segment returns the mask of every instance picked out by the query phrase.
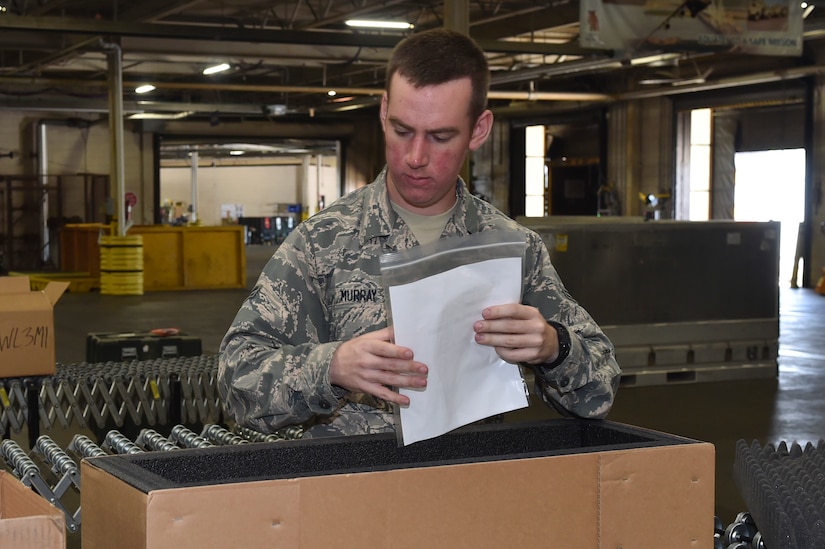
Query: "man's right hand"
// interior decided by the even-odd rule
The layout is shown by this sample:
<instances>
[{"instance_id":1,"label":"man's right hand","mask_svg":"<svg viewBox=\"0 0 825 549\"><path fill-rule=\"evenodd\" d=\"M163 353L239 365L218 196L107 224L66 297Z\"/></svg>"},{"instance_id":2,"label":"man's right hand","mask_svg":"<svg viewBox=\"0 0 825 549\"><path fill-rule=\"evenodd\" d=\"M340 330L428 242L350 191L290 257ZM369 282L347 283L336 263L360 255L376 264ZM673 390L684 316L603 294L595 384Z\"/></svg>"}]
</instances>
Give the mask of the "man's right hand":
<instances>
[{"instance_id":1,"label":"man's right hand","mask_svg":"<svg viewBox=\"0 0 825 549\"><path fill-rule=\"evenodd\" d=\"M329 372L331 383L354 392L366 393L403 406L409 406L409 398L389 388L394 387L417 389L426 388L428 368L425 364L415 361L411 349L395 345L392 341L392 328L385 328L380 330L362 335L341 344L333 355Z\"/></svg>"}]
</instances>

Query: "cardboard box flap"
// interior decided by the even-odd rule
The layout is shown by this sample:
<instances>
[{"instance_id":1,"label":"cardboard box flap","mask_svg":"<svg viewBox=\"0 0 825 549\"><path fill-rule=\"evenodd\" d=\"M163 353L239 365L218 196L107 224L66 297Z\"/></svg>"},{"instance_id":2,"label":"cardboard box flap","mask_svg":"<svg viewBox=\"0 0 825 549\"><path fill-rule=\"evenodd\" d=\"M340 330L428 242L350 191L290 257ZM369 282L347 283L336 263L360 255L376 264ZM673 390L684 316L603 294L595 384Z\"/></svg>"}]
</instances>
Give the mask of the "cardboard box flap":
<instances>
[{"instance_id":1,"label":"cardboard box flap","mask_svg":"<svg viewBox=\"0 0 825 549\"><path fill-rule=\"evenodd\" d=\"M36 515L47 515L63 520L63 514L52 504L38 495L11 474L3 471L0 474L0 518L5 519L18 518Z\"/></svg>"},{"instance_id":2,"label":"cardboard box flap","mask_svg":"<svg viewBox=\"0 0 825 549\"><path fill-rule=\"evenodd\" d=\"M18 294L30 292L30 281L28 276L5 276L0 278L0 294Z\"/></svg>"},{"instance_id":3,"label":"cardboard box flap","mask_svg":"<svg viewBox=\"0 0 825 549\"><path fill-rule=\"evenodd\" d=\"M65 519L63 513L46 500L24 485L15 477L4 471L0 471L0 547L7 547L17 549L65 549Z\"/></svg>"},{"instance_id":4,"label":"cardboard box flap","mask_svg":"<svg viewBox=\"0 0 825 549\"><path fill-rule=\"evenodd\" d=\"M48 299L53 307L67 289L69 287L70 283L66 281L50 281L42 291Z\"/></svg>"}]
</instances>

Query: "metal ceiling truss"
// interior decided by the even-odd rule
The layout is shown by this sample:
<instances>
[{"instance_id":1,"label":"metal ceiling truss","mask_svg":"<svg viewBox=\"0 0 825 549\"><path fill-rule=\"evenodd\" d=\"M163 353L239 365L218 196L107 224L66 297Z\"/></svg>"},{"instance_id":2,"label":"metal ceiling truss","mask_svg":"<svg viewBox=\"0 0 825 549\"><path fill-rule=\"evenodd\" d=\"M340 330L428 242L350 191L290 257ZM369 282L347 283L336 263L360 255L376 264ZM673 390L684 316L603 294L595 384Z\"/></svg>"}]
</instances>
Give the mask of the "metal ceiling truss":
<instances>
[{"instance_id":1,"label":"metal ceiling truss","mask_svg":"<svg viewBox=\"0 0 825 549\"><path fill-rule=\"evenodd\" d=\"M277 115L308 116L352 111L376 105L383 89L385 60L404 33L381 31L354 31L343 24L349 17L411 21L418 30L444 25L445 16L454 6L468 10L470 33L487 52L492 72L491 104L500 108L512 102L530 101L587 103L679 93L716 86L746 85L752 81L819 74L819 43L825 19L816 9L806 21L806 51L802 58L747 57L727 51L657 52L639 54L582 48L577 42L579 5L573 0L475 0L462 4L409 0L244 0L116 1L80 0L6 1L7 12L0 14L0 108L72 109L104 112L108 65L103 43L118 43L123 53L124 108L129 112L187 113L191 116L211 116L215 111L267 118L274 116L270 105L281 105ZM694 86L677 87L660 78L662 62L676 64L689 59L702 80ZM203 67L221 60L231 63L232 70L209 78L201 74ZM131 90L146 81L157 86L151 97L140 97ZM654 88L638 84L644 80L662 83Z\"/></svg>"}]
</instances>

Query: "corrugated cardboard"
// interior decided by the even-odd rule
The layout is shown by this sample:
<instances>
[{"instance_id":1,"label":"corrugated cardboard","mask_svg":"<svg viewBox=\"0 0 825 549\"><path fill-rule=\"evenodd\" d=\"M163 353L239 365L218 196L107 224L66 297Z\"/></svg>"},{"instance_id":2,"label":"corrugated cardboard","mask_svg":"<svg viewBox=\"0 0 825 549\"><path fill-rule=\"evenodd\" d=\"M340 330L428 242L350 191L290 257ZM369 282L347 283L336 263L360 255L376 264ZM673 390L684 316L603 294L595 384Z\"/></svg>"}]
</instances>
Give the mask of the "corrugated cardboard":
<instances>
[{"instance_id":1,"label":"corrugated cardboard","mask_svg":"<svg viewBox=\"0 0 825 549\"><path fill-rule=\"evenodd\" d=\"M29 278L25 276L0 277L0 374L1 378L46 375L54 375L56 368L53 307L68 287L69 282L51 281L41 290L31 291Z\"/></svg>"},{"instance_id":2,"label":"corrugated cardboard","mask_svg":"<svg viewBox=\"0 0 825 549\"><path fill-rule=\"evenodd\" d=\"M636 430L620 445L597 433L591 440L605 439L604 452L591 444L577 453L568 448L578 442L565 431L564 450L518 454L518 448L495 449L492 456L476 451L487 443L462 440L451 434L401 449L395 448L404 463L409 449L425 445L418 454L437 461L387 465L379 460L382 452L364 442L362 463L353 470L347 443L311 440L96 458L82 461L82 505L84 512L82 539L84 549L102 549L118 538L120 549L177 549L211 547L266 547L309 548L390 547L399 549L470 548L661 548L713 548L714 484L714 446L664 434L660 446L653 431ZM449 454L459 441L475 456L458 463ZM307 471L301 467L316 468L319 463L339 464L340 470ZM534 431L552 447L555 443L545 426ZM226 468L226 479L212 483L221 466ZM610 429L619 425L605 422L596 424ZM393 436L383 442L396 444Z\"/></svg>"},{"instance_id":3,"label":"corrugated cardboard","mask_svg":"<svg viewBox=\"0 0 825 549\"><path fill-rule=\"evenodd\" d=\"M65 519L63 513L29 488L23 485L17 478L5 471L0 471L0 547L19 549L62 549L66 548Z\"/></svg>"}]
</instances>

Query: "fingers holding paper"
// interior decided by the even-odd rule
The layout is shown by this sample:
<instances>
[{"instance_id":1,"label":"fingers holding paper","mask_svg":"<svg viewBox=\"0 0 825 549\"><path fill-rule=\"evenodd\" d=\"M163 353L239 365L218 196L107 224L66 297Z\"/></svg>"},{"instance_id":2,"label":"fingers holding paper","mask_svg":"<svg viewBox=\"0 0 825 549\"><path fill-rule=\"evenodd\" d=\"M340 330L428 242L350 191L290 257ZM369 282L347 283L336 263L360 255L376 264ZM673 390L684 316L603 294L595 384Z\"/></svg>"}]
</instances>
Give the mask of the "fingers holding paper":
<instances>
[{"instance_id":1,"label":"fingers holding paper","mask_svg":"<svg viewBox=\"0 0 825 549\"><path fill-rule=\"evenodd\" d=\"M341 344L333 355L329 371L331 383L349 390L373 395L384 400L404 406L409 405L409 398L389 388L391 387L412 388L425 388L427 379L427 366L414 360L412 349L395 345L391 340L392 332L389 327L351 339Z\"/></svg>"},{"instance_id":2,"label":"fingers holding paper","mask_svg":"<svg viewBox=\"0 0 825 549\"><path fill-rule=\"evenodd\" d=\"M553 361L558 356L559 350L558 335L553 327L548 324L537 308L521 304L509 304L485 308L482 314L482 319L474 323L475 339L478 344L494 347L498 355L507 362L516 363L539 364Z\"/></svg>"}]
</instances>

